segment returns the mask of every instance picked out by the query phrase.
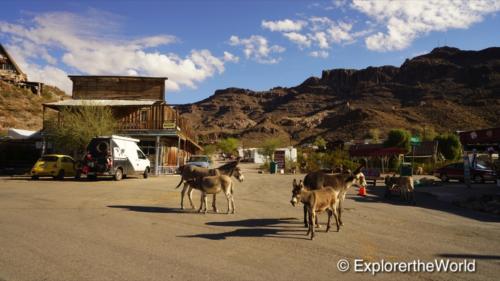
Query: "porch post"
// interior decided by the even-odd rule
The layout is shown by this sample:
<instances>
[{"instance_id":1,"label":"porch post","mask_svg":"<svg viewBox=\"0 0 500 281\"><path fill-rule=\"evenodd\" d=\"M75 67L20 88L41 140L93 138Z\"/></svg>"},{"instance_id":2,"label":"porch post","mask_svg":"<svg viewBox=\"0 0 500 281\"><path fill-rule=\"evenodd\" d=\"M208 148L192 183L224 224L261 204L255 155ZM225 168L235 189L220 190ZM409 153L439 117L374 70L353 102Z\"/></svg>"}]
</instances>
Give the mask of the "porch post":
<instances>
[{"instance_id":1,"label":"porch post","mask_svg":"<svg viewBox=\"0 0 500 281\"><path fill-rule=\"evenodd\" d=\"M177 167L181 166L180 165L180 144L181 140L179 135L177 135L178 139L177 152Z\"/></svg>"},{"instance_id":2,"label":"porch post","mask_svg":"<svg viewBox=\"0 0 500 281\"><path fill-rule=\"evenodd\" d=\"M157 177L159 174L159 158L160 136L156 136L155 149L155 171L154 173Z\"/></svg>"}]
</instances>

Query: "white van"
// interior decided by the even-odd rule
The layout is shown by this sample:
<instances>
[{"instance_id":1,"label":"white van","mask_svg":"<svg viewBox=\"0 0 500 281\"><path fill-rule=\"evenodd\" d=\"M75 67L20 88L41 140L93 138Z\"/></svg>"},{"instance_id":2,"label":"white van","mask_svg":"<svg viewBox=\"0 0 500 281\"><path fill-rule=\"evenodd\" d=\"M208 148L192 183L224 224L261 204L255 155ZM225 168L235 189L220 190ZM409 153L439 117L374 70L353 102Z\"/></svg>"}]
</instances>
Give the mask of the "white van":
<instances>
[{"instance_id":1,"label":"white van","mask_svg":"<svg viewBox=\"0 0 500 281\"><path fill-rule=\"evenodd\" d=\"M84 158L83 162L82 173L87 174L87 178L94 179L98 176L113 176L115 180L120 180L128 175L143 175L144 178L147 178L150 172L150 162L137 144L140 140L119 136L114 135L110 136L106 136L93 138L87 147L87 153Z\"/></svg>"}]
</instances>

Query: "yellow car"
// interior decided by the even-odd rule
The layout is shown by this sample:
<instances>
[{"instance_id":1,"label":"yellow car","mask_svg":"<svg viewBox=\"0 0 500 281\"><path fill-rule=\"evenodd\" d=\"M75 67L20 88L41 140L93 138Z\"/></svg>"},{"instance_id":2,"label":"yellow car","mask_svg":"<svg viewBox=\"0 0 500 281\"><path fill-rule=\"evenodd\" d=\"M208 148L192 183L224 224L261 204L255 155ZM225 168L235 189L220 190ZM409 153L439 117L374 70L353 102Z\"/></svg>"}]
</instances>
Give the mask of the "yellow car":
<instances>
[{"instance_id":1,"label":"yellow car","mask_svg":"<svg viewBox=\"0 0 500 281\"><path fill-rule=\"evenodd\" d=\"M79 178L81 173L77 167L76 163L72 157L65 155L53 154L49 154L41 157L35 164L31 171L31 175L32 179L36 180L40 177L47 176L53 177L55 179L64 179L64 177L69 176Z\"/></svg>"}]
</instances>

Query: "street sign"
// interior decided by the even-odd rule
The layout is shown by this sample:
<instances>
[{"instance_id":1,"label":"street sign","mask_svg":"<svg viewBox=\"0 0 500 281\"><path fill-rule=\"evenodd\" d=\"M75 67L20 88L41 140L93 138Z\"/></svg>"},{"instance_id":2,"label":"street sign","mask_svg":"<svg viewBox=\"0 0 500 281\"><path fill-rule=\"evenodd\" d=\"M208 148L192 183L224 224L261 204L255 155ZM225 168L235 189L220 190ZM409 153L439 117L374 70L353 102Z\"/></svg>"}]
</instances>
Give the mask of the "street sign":
<instances>
[{"instance_id":1,"label":"street sign","mask_svg":"<svg viewBox=\"0 0 500 281\"><path fill-rule=\"evenodd\" d=\"M416 146L420 145L421 142L419 137L417 136L412 136L410 139L410 144L414 146Z\"/></svg>"}]
</instances>

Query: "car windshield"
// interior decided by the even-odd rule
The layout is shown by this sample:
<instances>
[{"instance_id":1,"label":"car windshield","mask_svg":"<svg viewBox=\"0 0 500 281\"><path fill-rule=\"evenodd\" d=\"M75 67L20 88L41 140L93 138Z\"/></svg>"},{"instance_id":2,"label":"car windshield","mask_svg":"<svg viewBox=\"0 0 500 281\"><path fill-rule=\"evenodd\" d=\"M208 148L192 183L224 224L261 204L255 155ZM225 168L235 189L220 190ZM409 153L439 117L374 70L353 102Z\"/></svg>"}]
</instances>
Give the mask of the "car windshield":
<instances>
[{"instance_id":1,"label":"car windshield","mask_svg":"<svg viewBox=\"0 0 500 281\"><path fill-rule=\"evenodd\" d=\"M208 157L204 156L194 156L190 157L188 162L208 162Z\"/></svg>"},{"instance_id":2,"label":"car windshield","mask_svg":"<svg viewBox=\"0 0 500 281\"><path fill-rule=\"evenodd\" d=\"M476 164L476 166L479 170L480 169L484 170L489 169L483 165L479 164Z\"/></svg>"},{"instance_id":3,"label":"car windshield","mask_svg":"<svg viewBox=\"0 0 500 281\"><path fill-rule=\"evenodd\" d=\"M41 159L41 161L50 162L57 162L58 158L57 156L43 156Z\"/></svg>"}]
</instances>

